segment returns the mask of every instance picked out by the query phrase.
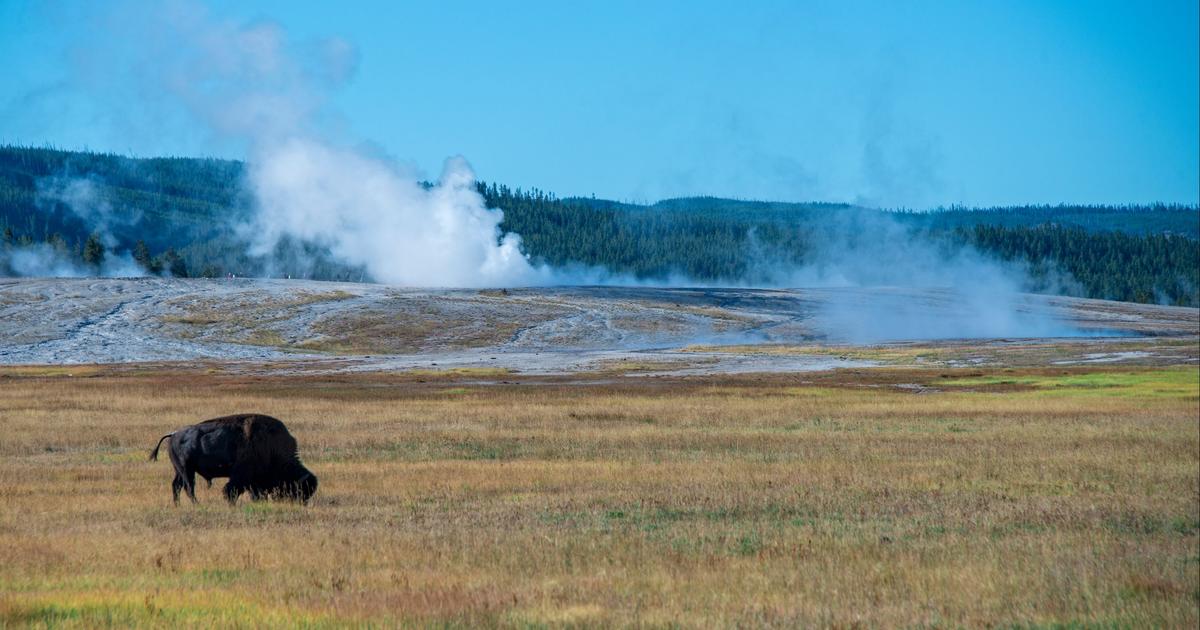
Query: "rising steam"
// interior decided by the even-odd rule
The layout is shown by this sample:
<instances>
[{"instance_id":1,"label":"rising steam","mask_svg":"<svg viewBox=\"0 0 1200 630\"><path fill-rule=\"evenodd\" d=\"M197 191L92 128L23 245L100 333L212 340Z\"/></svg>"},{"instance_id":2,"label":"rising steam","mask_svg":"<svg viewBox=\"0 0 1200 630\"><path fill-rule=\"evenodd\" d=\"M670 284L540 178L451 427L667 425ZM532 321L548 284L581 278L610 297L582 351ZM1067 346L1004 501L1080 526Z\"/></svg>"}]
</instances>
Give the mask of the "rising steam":
<instances>
[{"instance_id":1,"label":"rising steam","mask_svg":"<svg viewBox=\"0 0 1200 630\"><path fill-rule=\"evenodd\" d=\"M340 39L294 42L280 25L269 22L239 23L212 17L201 5L180 1L161 5L134 3L142 20L137 33L128 33L125 57L112 62L137 68L130 74L143 84L129 98L169 93L174 107L203 122L213 137L245 148L249 166L244 184L254 201L253 218L239 226L253 254L269 259L281 243L298 241L316 246L338 260L363 269L375 281L412 286L470 287L594 283L623 284L631 280L594 269L552 269L533 264L521 250L520 235L501 233L502 211L488 208L475 189L475 175L463 157L450 157L436 181L426 185L417 173L330 130L343 128L329 96L354 74L358 59L354 47ZM960 247L953 249L913 234L883 213L843 215L824 216L813 241L820 246L801 264L780 264L781 258L763 255L749 282L761 286L938 288L944 298L913 301L902 290L885 299L878 293L844 294L816 315L835 336L850 341L920 338L1070 334L1060 325L1028 315L1018 294L1028 280L1021 270ZM696 284L685 278L674 278L667 284Z\"/></svg>"},{"instance_id":2,"label":"rising steam","mask_svg":"<svg viewBox=\"0 0 1200 630\"><path fill-rule=\"evenodd\" d=\"M850 210L825 216L813 227L808 239L811 249L802 265L780 265L778 257L762 256L756 271L772 286L819 288L873 288L869 291L826 292L816 317L818 329L826 331L835 340L856 343L869 343L894 340L1014 337L1076 336L1080 331L1045 314L1045 309L1033 308L1031 302L1040 299L1023 293L1030 284L1029 274L1021 264L1001 262L961 243L952 243L902 224L888 212ZM1060 288L1071 283L1071 279L1051 274L1045 282Z\"/></svg>"},{"instance_id":3,"label":"rising steam","mask_svg":"<svg viewBox=\"0 0 1200 630\"><path fill-rule=\"evenodd\" d=\"M339 38L295 43L278 24L262 22L245 25L212 18L201 7L179 2L160 14L162 28L171 33L171 50L155 58L159 77L189 110L217 133L248 146L250 166L246 183L255 201L256 216L241 231L249 237L252 254L269 256L281 241L300 241L320 246L341 262L363 268L376 281L414 286L488 286L541 284L550 280L549 271L534 268L521 251L519 235L500 233L501 211L487 208L474 187L475 175L461 156L448 159L438 180L430 187L423 184L415 173L367 151L357 150L322 133L323 123L337 115L328 106L330 94L353 74L358 55L352 46Z\"/></svg>"},{"instance_id":4,"label":"rising steam","mask_svg":"<svg viewBox=\"0 0 1200 630\"><path fill-rule=\"evenodd\" d=\"M118 243L112 231L115 225L136 223L140 217L115 212L112 206L102 193L99 185L90 178L65 176L43 178L37 182L34 204L46 212L52 207L61 208L81 219L100 240L108 251L96 266L81 265L66 251L67 243L40 243L0 247L0 276L33 277L137 277L145 275L145 271L134 261L128 250L115 250Z\"/></svg>"},{"instance_id":5,"label":"rising steam","mask_svg":"<svg viewBox=\"0 0 1200 630\"><path fill-rule=\"evenodd\" d=\"M292 138L267 148L251 168L250 179L259 208L253 227L255 253L268 255L282 238L295 238L320 245L341 261L365 267L376 281L409 286L441 286L464 287L540 284L551 278L547 269L535 269L521 252L519 235L500 233L501 211L487 209L475 188L475 175L462 157L449 158L437 183L430 188L421 184L412 175L384 162L305 138Z\"/></svg>"}]
</instances>

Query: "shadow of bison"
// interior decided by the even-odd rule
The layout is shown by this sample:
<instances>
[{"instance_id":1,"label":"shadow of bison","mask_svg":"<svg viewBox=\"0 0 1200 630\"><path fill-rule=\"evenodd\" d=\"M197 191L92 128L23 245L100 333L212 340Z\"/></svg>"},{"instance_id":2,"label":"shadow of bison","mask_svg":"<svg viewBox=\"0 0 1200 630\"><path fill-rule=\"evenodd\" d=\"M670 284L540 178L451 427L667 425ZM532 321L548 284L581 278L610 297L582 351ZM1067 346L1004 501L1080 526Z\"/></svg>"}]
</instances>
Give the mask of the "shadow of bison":
<instances>
[{"instance_id":1,"label":"shadow of bison","mask_svg":"<svg viewBox=\"0 0 1200 630\"><path fill-rule=\"evenodd\" d=\"M175 472L172 488L174 502L178 504L180 491L184 490L193 503L197 501L194 493L195 475L201 475L211 487L212 478L225 477L230 479L224 488L225 497L232 506L243 492L249 492L253 500L284 499L307 503L318 487L318 479L300 462L296 441L281 421L269 416L257 414L239 414L208 420L162 436L150 455L152 461L156 460L163 441L168 439L168 454Z\"/></svg>"}]
</instances>

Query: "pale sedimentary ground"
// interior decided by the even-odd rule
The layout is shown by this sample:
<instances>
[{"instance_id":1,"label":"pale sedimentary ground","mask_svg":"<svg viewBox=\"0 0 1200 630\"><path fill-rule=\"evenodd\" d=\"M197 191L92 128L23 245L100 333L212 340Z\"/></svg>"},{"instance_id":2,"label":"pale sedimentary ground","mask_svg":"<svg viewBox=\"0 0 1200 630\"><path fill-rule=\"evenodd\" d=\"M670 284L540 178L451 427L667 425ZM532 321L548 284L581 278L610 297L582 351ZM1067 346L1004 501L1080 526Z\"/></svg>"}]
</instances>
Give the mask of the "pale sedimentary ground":
<instances>
[{"instance_id":1,"label":"pale sedimentary ground","mask_svg":"<svg viewBox=\"0 0 1200 630\"><path fill-rule=\"evenodd\" d=\"M602 370L641 374L800 371L887 364L982 365L1008 362L1020 365L1063 365L1077 362L1149 365L1195 363L1200 314L1197 309L1025 295L1002 307L995 323L991 305L966 304L950 291L894 288L786 290L679 288L566 287L484 290L406 289L381 285L283 280L184 279L0 279L0 364L56 364L185 361L279 362L288 367L339 370L491 368L527 373L557 373ZM867 343L853 343L859 325L869 327L874 335L895 335Z\"/></svg>"}]
</instances>

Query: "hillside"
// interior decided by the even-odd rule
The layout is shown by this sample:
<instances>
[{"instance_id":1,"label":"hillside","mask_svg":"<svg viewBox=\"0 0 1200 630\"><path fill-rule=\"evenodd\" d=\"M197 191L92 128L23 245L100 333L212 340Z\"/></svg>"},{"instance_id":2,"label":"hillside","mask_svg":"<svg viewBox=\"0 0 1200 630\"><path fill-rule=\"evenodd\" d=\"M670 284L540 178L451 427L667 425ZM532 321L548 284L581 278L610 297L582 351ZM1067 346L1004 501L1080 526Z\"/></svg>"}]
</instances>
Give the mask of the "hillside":
<instances>
[{"instance_id":1,"label":"hillside","mask_svg":"<svg viewBox=\"0 0 1200 630\"><path fill-rule=\"evenodd\" d=\"M896 247L895 238L926 240L942 248L974 247L1000 259L1018 262L1029 269L1029 290L1115 300L1200 305L1200 210L1190 206L1039 206L982 209L950 208L926 212L884 211L842 204L763 202L700 197L664 200L650 206L555 195L494 184L478 185L489 206L504 210L502 230L521 234L524 251L536 261L556 267L584 266L651 281L681 276L697 283L778 285L789 280L780 270L810 263L819 244L854 239L865 248ZM69 262L73 269L101 271L103 261L122 259L148 271L182 276L267 275L343 280L368 279L365 270L340 263L309 243L281 242L270 257L251 257L239 228L251 215L251 203L241 185L245 165L236 161L196 158L133 158L104 154L8 146L0 148L0 275L22 275L12 253L23 248Z\"/></svg>"},{"instance_id":2,"label":"hillside","mask_svg":"<svg viewBox=\"0 0 1200 630\"><path fill-rule=\"evenodd\" d=\"M947 230L985 225L991 225L1009 228L1034 227L1050 224L1067 228L1078 228L1093 233L1118 231L1134 235L1174 234L1200 240L1200 221L1195 207L1162 204L1116 206L1046 205L1012 207L972 208L958 206L934 208L927 211L895 210L890 214L905 224L926 229ZM769 219L795 225L807 223L838 212L874 210L849 204L811 202L803 203L740 200L710 197L693 197L666 199L647 205L580 197L568 197L562 201L599 210L621 210L633 213L642 212L668 213L682 212L691 216L718 217L747 221Z\"/></svg>"}]
</instances>

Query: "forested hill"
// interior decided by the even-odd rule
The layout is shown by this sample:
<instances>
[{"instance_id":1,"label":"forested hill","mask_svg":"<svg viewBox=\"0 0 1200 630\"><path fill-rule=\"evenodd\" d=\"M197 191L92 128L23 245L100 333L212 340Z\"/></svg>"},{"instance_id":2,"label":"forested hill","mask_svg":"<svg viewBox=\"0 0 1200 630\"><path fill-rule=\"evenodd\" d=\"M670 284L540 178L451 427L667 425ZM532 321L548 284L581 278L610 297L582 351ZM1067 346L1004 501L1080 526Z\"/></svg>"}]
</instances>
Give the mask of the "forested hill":
<instances>
[{"instance_id":1,"label":"forested hill","mask_svg":"<svg viewBox=\"0 0 1200 630\"><path fill-rule=\"evenodd\" d=\"M956 208L926 212L884 211L843 204L742 201L705 197L666 200L650 206L581 198L557 199L541 191L523 192L496 185L480 187L490 206L505 208L505 229L521 234L528 251L555 266L582 263L649 278L678 274L699 279L762 281L761 258L786 264L805 265L823 242L859 240L863 249L900 246L890 238L928 238L944 246L969 244L1000 259L1026 263L1033 283L1026 290L1130 301L1200 306L1200 210L1192 206L1040 206L976 209Z\"/></svg>"},{"instance_id":2,"label":"forested hill","mask_svg":"<svg viewBox=\"0 0 1200 630\"><path fill-rule=\"evenodd\" d=\"M927 212L883 211L842 204L762 202L700 197L665 200L649 206L588 198L558 198L543 192L479 184L489 206L504 209L503 230L521 234L526 252L535 260L557 266L584 265L647 279L685 276L696 282L751 283L767 281L760 262L765 258L783 265L809 263L814 247L836 231L851 232L880 222L903 226L905 235L953 245L969 244L1002 259L1026 262L1034 280L1030 290L1057 291L1108 299L1200 305L1200 211L1194 206L1038 206L981 209L951 208ZM153 273L216 276L272 273L323 279L364 279L364 271L338 263L305 243L282 243L270 261L249 256L233 226L250 216L251 203L241 187L244 165L235 161L187 158L135 159L115 155L0 146L0 276L17 274L14 252L36 250L66 260L80 269L102 270L104 262L124 257ZM1059 271L1069 274L1072 282L1059 282Z\"/></svg>"},{"instance_id":3,"label":"forested hill","mask_svg":"<svg viewBox=\"0 0 1200 630\"><path fill-rule=\"evenodd\" d=\"M1161 204L1134 206L1049 205L987 208L941 207L925 211L893 210L889 213L899 221L917 227L934 230L948 230L979 225L990 225L1009 228L1042 226L1048 224L1082 229L1091 232L1123 232L1136 235L1159 234L1177 234L1200 240L1200 214L1195 207ZM683 212L691 216L703 216L750 221L769 220L794 224L803 224L818 220L830 212L869 209L847 204L770 202L737 200L711 197L694 197L667 199L648 205L633 204L593 198L572 197L561 200L566 204L583 205L593 209L664 213Z\"/></svg>"}]
</instances>

